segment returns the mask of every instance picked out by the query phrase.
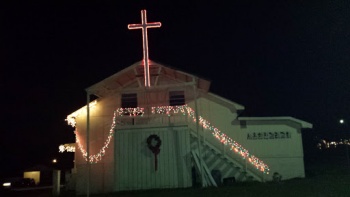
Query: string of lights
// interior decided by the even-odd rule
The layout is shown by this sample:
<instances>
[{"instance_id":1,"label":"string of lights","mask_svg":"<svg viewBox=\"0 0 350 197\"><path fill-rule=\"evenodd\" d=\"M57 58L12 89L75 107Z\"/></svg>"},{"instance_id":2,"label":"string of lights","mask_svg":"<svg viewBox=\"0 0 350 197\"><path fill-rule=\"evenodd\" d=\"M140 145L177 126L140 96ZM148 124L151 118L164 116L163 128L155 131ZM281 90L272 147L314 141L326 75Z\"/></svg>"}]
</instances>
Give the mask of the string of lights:
<instances>
[{"instance_id":1,"label":"string of lights","mask_svg":"<svg viewBox=\"0 0 350 197\"><path fill-rule=\"evenodd\" d=\"M113 121L107 138L105 142L104 141L104 146L100 149L98 153L93 155L89 155L89 159L87 157L87 152L84 148L82 144L79 139L79 136L77 128L75 131L76 138L76 142L78 145L79 150L81 151L82 155L86 161L90 160L88 161L91 163L96 163L102 160L102 157L105 155L106 149L110 143L112 138L113 137L116 126L116 112L114 112Z\"/></svg>"},{"instance_id":2,"label":"string of lights","mask_svg":"<svg viewBox=\"0 0 350 197\"><path fill-rule=\"evenodd\" d=\"M126 115L131 116L143 116L144 112L144 108L136 107L138 108L119 108L116 110L118 114L118 116L122 116Z\"/></svg>"},{"instance_id":3,"label":"string of lights","mask_svg":"<svg viewBox=\"0 0 350 197\"><path fill-rule=\"evenodd\" d=\"M257 169L264 173L269 174L269 167L263 161L259 159L254 155L250 154L248 150L215 127L208 121L201 116L199 116L199 124L205 129L209 130L215 138L219 140L223 145L229 146L230 150L239 155L244 159L246 159ZM119 116L129 115L130 116L143 116L144 112L144 108L119 108L114 112L113 121L112 125L107 138L102 147L97 154L91 155L87 159L87 153L79 139L79 135L77 129L75 130L76 140L78 147L86 161L88 160L92 163L96 163L100 161L105 154L106 149L108 146L113 136L114 132L116 128L116 117ZM181 113L184 115L188 114L189 117L196 123L195 111L187 105L182 105L180 106L159 106L151 108L153 114L164 114L168 115ZM75 118L82 112L80 108L74 115L69 115L66 120L72 127L76 126ZM90 105L91 108L95 105Z\"/></svg>"},{"instance_id":4,"label":"string of lights","mask_svg":"<svg viewBox=\"0 0 350 197\"><path fill-rule=\"evenodd\" d=\"M86 106L85 106L81 108L67 116L68 117L64 120L67 121L68 125L71 125L72 127L76 127L76 119L81 113L86 112ZM89 108L92 109L96 106L97 102L96 100L89 103Z\"/></svg>"},{"instance_id":5,"label":"string of lights","mask_svg":"<svg viewBox=\"0 0 350 197\"><path fill-rule=\"evenodd\" d=\"M62 144L64 145L60 145L59 148L59 152L63 153L64 152L75 152L75 145L73 144Z\"/></svg>"},{"instance_id":6,"label":"string of lights","mask_svg":"<svg viewBox=\"0 0 350 197\"><path fill-rule=\"evenodd\" d=\"M340 145L344 145L349 146L350 144L350 143L349 139L341 139L338 141L329 141L322 139L324 140L322 140L318 143L317 144L317 148L322 149L336 148L336 147Z\"/></svg>"},{"instance_id":7,"label":"string of lights","mask_svg":"<svg viewBox=\"0 0 350 197\"><path fill-rule=\"evenodd\" d=\"M224 133L222 132L217 128L211 125L210 122L205 119L201 116L199 116L199 124L203 126L203 128L204 128L211 131L213 136L225 145L229 146L231 150L237 153L243 157L243 159L248 159L249 163L256 167L256 169L257 169L267 174L269 174L269 167L263 161L259 159L255 156L249 153L250 152L241 145L235 141L233 140ZM152 113L165 114L171 115L170 114L171 112L176 113L182 112L185 116L186 113L192 118L195 123L196 121L195 112L193 109L186 105L181 105L183 106L164 106L152 107Z\"/></svg>"}]
</instances>

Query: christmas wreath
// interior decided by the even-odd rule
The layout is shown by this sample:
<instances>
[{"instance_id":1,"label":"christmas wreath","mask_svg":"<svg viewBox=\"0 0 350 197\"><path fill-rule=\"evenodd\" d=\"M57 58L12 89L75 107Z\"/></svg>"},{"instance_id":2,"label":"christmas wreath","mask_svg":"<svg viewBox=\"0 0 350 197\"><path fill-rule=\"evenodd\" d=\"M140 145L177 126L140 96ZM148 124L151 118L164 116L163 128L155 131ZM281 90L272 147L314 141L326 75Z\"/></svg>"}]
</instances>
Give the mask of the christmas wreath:
<instances>
[{"instance_id":1,"label":"christmas wreath","mask_svg":"<svg viewBox=\"0 0 350 197\"><path fill-rule=\"evenodd\" d=\"M159 136L154 134L150 135L147 139L147 143L148 147L154 154L158 154L160 151L161 141ZM156 143L154 146L153 141L157 142Z\"/></svg>"},{"instance_id":2,"label":"christmas wreath","mask_svg":"<svg viewBox=\"0 0 350 197\"><path fill-rule=\"evenodd\" d=\"M157 155L158 155L160 151L161 141L158 135L153 134L151 135L147 138L147 143L148 147L152 152L154 155L155 171L157 171L158 167L158 162ZM156 143L155 145L153 142L154 140Z\"/></svg>"}]
</instances>

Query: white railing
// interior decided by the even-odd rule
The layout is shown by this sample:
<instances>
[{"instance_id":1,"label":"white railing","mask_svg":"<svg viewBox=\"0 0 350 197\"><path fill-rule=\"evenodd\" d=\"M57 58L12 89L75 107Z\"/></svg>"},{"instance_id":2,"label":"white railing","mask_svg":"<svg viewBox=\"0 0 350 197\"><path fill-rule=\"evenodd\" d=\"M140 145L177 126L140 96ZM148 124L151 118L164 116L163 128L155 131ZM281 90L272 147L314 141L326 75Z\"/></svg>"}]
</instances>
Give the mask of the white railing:
<instances>
[{"instance_id":1,"label":"white railing","mask_svg":"<svg viewBox=\"0 0 350 197\"><path fill-rule=\"evenodd\" d=\"M132 126L139 125L149 125L153 126L160 125L162 126L167 125L177 125L184 124L188 125L194 122L196 125L195 111L187 105L183 105L181 106L162 106L142 108L121 108L117 109L116 124L120 127ZM229 148L230 153L243 159L247 161L244 162L253 165L247 168L253 167L254 169L263 173L269 174L269 167L261 160L253 155L246 149L210 123L209 121L198 115L199 124L203 129L210 132L212 136L207 138L209 138L211 142L216 137L215 145L219 142L223 145ZM204 133L200 134L202 136L204 136Z\"/></svg>"},{"instance_id":2,"label":"white railing","mask_svg":"<svg viewBox=\"0 0 350 197\"><path fill-rule=\"evenodd\" d=\"M143 114L145 115L139 116L124 116L118 117L116 118L116 122L119 128L123 128L133 126L147 126L162 125L166 126L167 125L181 125L188 124L188 117L180 114L168 116L168 115L151 114L147 115Z\"/></svg>"},{"instance_id":3,"label":"white railing","mask_svg":"<svg viewBox=\"0 0 350 197\"><path fill-rule=\"evenodd\" d=\"M123 128L133 126L140 126L171 125L187 125L190 119L186 111L183 111L187 108L184 106L159 106L157 107L150 107L140 108L142 107L134 108L119 108L115 111L117 111L116 123L119 128Z\"/></svg>"}]
</instances>

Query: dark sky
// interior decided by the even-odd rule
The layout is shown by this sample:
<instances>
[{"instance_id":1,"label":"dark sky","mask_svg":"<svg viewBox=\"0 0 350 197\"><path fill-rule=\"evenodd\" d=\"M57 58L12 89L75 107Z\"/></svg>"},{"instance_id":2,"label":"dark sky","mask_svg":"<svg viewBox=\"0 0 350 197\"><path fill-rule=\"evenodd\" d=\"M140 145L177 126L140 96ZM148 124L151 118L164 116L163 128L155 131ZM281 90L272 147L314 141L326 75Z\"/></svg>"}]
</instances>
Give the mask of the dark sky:
<instances>
[{"instance_id":1,"label":"dark sky","mask_svg":"<svg viewBox=\"0 0 350 197\"><path fill-rule=\"evenodd\" d=\"M38 163L47 162L58 154L58 144L74 142L73 130L64 121L67 115L84 105L86 101L85 88L90 86L142 59L142 39L140 30L127 30L127 24L140 22L140 9L147 9L149 22L162 21L162 28L149 30L150 59L208 79L212 82L211 91L246 107L243 116L291 116L314 124L314 129L304 132L312 132L316 135L333 137L350 130L348 125L340 126L338 122L341 118L350 123L350 49L350 2L346 0L319 0L261 1L172 1L147 1L125 0L123 1L56 1L52 2L28 1L11 1L0 5L0 81L2 105L0 131L1 162L4 167L1 173L11 170L25 168Z\"/></svg>"}]
</instances>

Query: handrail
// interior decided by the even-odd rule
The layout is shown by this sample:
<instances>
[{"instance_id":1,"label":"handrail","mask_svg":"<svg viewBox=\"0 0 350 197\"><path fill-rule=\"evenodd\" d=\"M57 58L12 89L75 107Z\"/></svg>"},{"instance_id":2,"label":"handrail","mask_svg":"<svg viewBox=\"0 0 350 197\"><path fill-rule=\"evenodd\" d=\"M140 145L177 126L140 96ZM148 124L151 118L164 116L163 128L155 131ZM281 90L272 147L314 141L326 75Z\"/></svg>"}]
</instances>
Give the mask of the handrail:
<instances>
[{"instance_id":1,"label":"handrail","mask_svg":"<svg viewBox=\"0 0 350 197\"><path fill-rule=\"evenodd\" d=\"M242 169L246 168L240 163L240 162L225 154L222 154L225 159L226 159ZM215 152L220 153L220 150L218 148L211 144L206 141L204 141L205 145L209 147L209 148L214 150ZM262 181L264 179L262 178L257 175L252 171L250 170L252 169L246 169L246 173L247 172L252 175L252 176L258 180ZM191 131L191 135L194 135L192 136L198 137L196 133L195 133L192 128Z\"/></svg>"},{"instance_id":2,"label":"handrail","mask_svg":"<svg viewBox=\"0 0 350 197\"><path fill-rule=\"evenodd\" d=\"M201 116L199 116L199 124L204 128L210 130L214 137L222 143L229 146L231 150L239 155L243 158L248 160L250 164L252 164L256 169L261 171L261 172L269 174L269 167L261 160L255 156L249 153L249 151L225 134L215 127L208 121ZM191 119L195 122L196 120L195 115L195 111L187 105L183 105L179 106L163 106L151 107L151 113L152 115L147 117L151 117L154 115L159 114L166 115L169 117L174 116L174 114L178 114L187 115L187 117ZM132 117L143 117L145 113L142 108L131 108L126 111L130 112ZM139 113L141 115L135 115ZM121 109L120 107L117 111ZM163 116L159 116L162 118Z\"/></svg>"}]
</instances>

